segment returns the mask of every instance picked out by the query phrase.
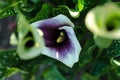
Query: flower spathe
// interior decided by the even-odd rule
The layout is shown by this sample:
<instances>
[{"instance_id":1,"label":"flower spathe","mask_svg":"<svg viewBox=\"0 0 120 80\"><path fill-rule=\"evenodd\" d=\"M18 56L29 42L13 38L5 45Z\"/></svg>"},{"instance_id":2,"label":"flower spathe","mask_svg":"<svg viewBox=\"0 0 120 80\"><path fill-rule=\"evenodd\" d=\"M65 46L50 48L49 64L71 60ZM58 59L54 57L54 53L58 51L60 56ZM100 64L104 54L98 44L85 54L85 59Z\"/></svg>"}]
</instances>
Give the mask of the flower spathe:
<instances>
[{"instance_id":1,"label":"flower spathe","mask_svg":"<svg viewBox=\"0 0 120 80\"><path fill-rule=\"evenodd\" d=\"M113 39L120 39L120 7L119 7L114 3L108 3L102 6L98 6L89 11L86 16L85 21L86 27L94 34L104 38Z\"/></svg>"},{"instance_id":2,"label":"flower spathe","mask_svg":"<svg viewBox=\"0 0 120 80\"><path fill-rule=\"evenodd\" d=\"M22 59L27 60L32 59L40 55L41 51L45 46L43 38L43 34L41 30L37 30L36 28L30 26L30 25L25 18L25 16L20 13L18 15L18 26L17 30L18 34L17 49L18 57L19 55L20 59Z\"/></svg>"},{"instance_id":3,"label":"flower spathe","mask_svg":"<svg viewBox=\"0 0 120 80\"><path fill-rule=\"evenodd\" d=\"M39 29L43 32L43 36L45 41L45 46L47 47L42 50L42 54L43 54L58 60L65 64L66 65L70 67L72 67L74 63L76 63L78 61L80 52L81 51L81 47L77 39L73 29L74 25L67 17L61 14L57 16L52 18L38 21L31 24L32 27L35 27Z\"/></svg>"}]
</instances>

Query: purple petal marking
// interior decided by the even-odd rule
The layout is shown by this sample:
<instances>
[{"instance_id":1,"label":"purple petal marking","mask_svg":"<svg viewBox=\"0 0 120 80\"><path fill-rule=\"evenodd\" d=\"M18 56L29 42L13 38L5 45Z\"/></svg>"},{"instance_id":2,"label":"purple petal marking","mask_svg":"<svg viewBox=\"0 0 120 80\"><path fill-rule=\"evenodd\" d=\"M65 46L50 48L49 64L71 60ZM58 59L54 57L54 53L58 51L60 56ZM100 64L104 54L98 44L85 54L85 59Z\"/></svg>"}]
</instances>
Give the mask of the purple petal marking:
<instances>
[{"instance_id":1,"label":"purple petal marking","mask_svg":"<svg viewBox=\"0 0 120 80\"><path fill-rule=\"evenodd\" d=\"M64 26L59 29L64 29L67 34L68 38L68 39L64 45L60 47L45 47L47 48L43 50L42 53L43 54L58 60L70 67L72 67L75 62L76 64L77 60L78 62L79 56L81 49L80 45L76 37L72 27L66 26Z\"/></svg>"},{"instance_id":2,"label":"purple petal marking","mask_svg":"<svg viewBox=\"0 0 120 80\"><path fill-rule=\"evenodd\" d=\"M78 61L79 57L79 56L81 49L80 45L76 37L73 29L74 25L66 16L62 15L58 15L58 16L48 19L35 22L31 24L31 26L39 28L43 31L44 35L43 34L46 46L46 48L42 50L42 54L43 54L58 60L62 62L67 65L67 66L72 67L74 63ZM66 39L63 43L62 45L58 45L58 43L56 41L59 36L59 35L61 31L64 31L66 34Z\"/></svg>"}]
</instances>

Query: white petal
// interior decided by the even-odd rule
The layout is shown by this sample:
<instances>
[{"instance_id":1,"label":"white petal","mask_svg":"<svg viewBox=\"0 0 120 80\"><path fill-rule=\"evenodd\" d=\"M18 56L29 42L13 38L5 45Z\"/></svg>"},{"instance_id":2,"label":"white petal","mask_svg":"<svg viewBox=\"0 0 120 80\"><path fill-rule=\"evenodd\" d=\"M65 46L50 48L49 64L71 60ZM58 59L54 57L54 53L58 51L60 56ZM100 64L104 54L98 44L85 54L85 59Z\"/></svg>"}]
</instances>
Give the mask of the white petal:
<instances>
[{"instance_id":1,"label":"white petal","mask_svg":"<svg viewBox=\"0 0 120 80\"><path fill-rule=\"evenodd\" d=\"M54 24L55 25L68 25L72 27L74 27L74 24L68 19L69 18L64 15L61 14L55 17L43 20L38 21L31 24L31 26L39 28L37 27L43 27L43 25L49 25L49 27L52 27L50 26ZM60 26L55 26L58 27L62 27Z\"/></svg>"},{"instance_id":2,"label":"white petal","mask_svg":"<svg viewBox=\"0 0 120 80\"><path fill-rule=\"evenodd\" d=\"M111 21L112 24L113 21L112 20L118 18L120 21L120 8L116 5L112 3L108 4L107 4L103 6L100 6L96 7L89 11L87 15L86 14L85 22L86 26L92 33L105 38L114 39L120 39L120 23L119 26L115 27L114 30L111 31L107 30L107 21L110 20L109 22Z\"/></svg>"}]
</instances>

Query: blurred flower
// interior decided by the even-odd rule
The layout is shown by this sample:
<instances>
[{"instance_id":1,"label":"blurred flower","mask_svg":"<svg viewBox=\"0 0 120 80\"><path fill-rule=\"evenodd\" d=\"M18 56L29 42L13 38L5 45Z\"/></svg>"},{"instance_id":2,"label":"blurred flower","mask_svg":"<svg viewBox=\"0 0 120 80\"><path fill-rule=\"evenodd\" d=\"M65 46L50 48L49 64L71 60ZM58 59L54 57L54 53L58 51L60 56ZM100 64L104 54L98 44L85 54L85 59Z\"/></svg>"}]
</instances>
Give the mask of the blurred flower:
<instances>
[{"instance_id":1,"label":"blurred flower","mask_svg":"<svg viewBox=\"0 0 120 80\"><path fill-rule=\"evenodd\" d=\"M18 35L18 39L16 39L14 35L12 35L11 40L16 42L11 42L16 44L17 42L17 52L20 58L25 60L32 59L40 55L41 51L45 46L43 36L43 34L41 30L37 30L35 27L31 27L30 25L25 18L25 16L20 13L18 15L18 25L17 29Z\"/></svg>"},{"instance_id":2,"label":"blurred flower","mask_svg":"<svg viewBox=\"0 0 120 80\"><path fill-rule=\"evenodd\" d=\"M120 39L120 7L119 7L114 3L109 3L103 6L98 6L89 11L87 15L86 14L85 23L86 25L89 30L94 34L104 38L113 39Z\"/></svg>"},{"instance_id":3,"label":"blurred flower","mask_svg":"<svg viewBox=\"0 0 120 80\"><path fill-rule=\"evenodd\" d=\"M108 48L111 44L114 38L115 39L120 39L120 7L119 7L114 3L108 3L102 6L98 6L89 11L87 15L86 14L85 23L87 27L94 35L94 39L97 46L102 49L104 48Z\"/></svg>"},{"instance_id":4,"label":"blurred flower","mask_svg":"<svg viewBox=\"0 0 120 80\"><path fill-rule=\"evenodd\" d=\"M44 39L45 41L45 45L46 47L43 51L42 49L42 54L43 54L58 60L62 62L67 65L67 66L72 67L74 63L78 61L79 57L79 56L81 49L80 45L77 39L73 29L74 25L67 17L61 14L62 15L59 15L55 17L48 19L35 22L31 24L31 26L36 27L42 30Z\"/></svg>"}]
</instances>

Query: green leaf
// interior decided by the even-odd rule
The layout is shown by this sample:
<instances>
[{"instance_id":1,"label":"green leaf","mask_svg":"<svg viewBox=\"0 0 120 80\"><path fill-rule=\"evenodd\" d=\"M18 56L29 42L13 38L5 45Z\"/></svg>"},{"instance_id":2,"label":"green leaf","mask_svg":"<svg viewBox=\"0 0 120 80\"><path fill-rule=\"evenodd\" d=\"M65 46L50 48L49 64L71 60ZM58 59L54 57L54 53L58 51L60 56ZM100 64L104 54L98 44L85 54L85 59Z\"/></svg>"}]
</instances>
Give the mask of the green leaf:
<instances>
[{"instance_id":1,"label":"green leaf","mask_svg":"<svg viewBox=\"0 0 120 80\"><path fill-rule=\"evenodd\" d=\"M17 8L16 10L17 5L21 2L15 2L15 3L1 10L0 11L0 18L3 18L9 16L16 15L17 13Z\"/></svg>"},{"instance_id":2,"label":"green leaf","mask_svg":"<svg viewBox=\"0 0 120 80\"><path fill-rule=\"evenodd\" d=\"M73 3L77 3L78 0L72 0Z\"/></svg>"},{"instance_id":3,"label":"green leaf","mask_svg":"<svg viewBox=\"0 0 120 80\"><path fill-rule=\"evenodd\" d=\"M120 70L119 69L112 70L108 73L108 79L107 80L120 80L120 73L119 72ZM115 71L116 70L116 71Z\"/></svg>"},{"instance_id":4,"label":"green leaf","mask_svg":"<svg viewBox=\"0 0 120 80\"><path fill-rule=\"evenodd\" d=\"M57 69L55 66L51 66L53 67L50 67L44 70L43 75L45 79L46 80L66 80Z\"/></svg>"},{"instance_id":5,"label":"green leaf","mask_svg":"<svg viewBox=\"0 0 120 80\"><path fill-rule=\"evenodd\" d=\"M47 2L51 3L51 4L56 6L61 5L65 5L66 0L48 0L44 1Z\"/></svg>"},{"instance_id":6,"label":"green leaf","mask_svg":"<svg viewBox=\"0 0 120 80\"><path fill-rule=\"evenodd\" d=\"M84 73L82 76L82 80L99 80L98 76L94 76L87 73Z\"/></svg>"},{"instance_id":7,"label":"green leaf","mask_svg":"<svg viewBox=\"0 0 120 80\"><path fill-rule=\"evenodd\" d=\"M8 67L6 66L10 67L7 65L11 65L11 66L15 64L16 64L19 59L16 53L16 50L0 50L0 68L5 68L5 66ZM10 59L10 60L9 61L9 59Z\"/></svg>"},{"instance_id":8,"label":"green leaf","mask_svg":"<svg viewBox=\"0 0 120 80\"><path fill-rule=\"evenodd\" d=\"M7 72L12 71L7 69L12 69L14 74L14 70L15 70L16 73L17 71L17 69L21 69L20 70L20 72L24 75L22 76L26 77L26 80L30 80L27 78L32 78L30 77L34 75L39 72L37 72L39 68L38 66L41 65L42 68L43 66L42 65L48 66L49 65L53 65L53 63L55 60L46 56L42 55L41 55L38 57L34 59L30 60L21 60L18 56L16 50L0 50L0 80L2 80L2 78L5 78L6 72L9 73ZM13 68L18 68L16 69ZM40 76L42 76L41 74Z\"/></svg>"},{"instance_id":9,"label":"green leaf","mask_svg":"<svg viewBox=\"0 0 120 80\"><path fill-rule=\"evenodd\" d=\"M0 1L0 10L6 7L7 5L7 3L3 1Z\"/></svg>"},{"instance_id":10,"label":"green leaf","mask_svg":"<svg viewBox=\"0 0 120 80\"><path fill-rule=\"evenodd\" d=\"M39 0L30 0L35 3L39 2Z\"/></svg>"},{"instance_id":11,"label":"green leaf","mask_svg":"<svg viewBox=\"0 0 120 80\"><path fill-rule=\"evenodd\" d=\"M46 19L52 17L52 8L54 7L49 4L45 3L44 5L43 3L41 10L37 13L35 17L29 21L31 23L39 20Z\"/></svg>"},{"instance_id":12,"label":"green leaf","mask_svg":"<svg viewBox=\"0 0 120 80\"><path fill-rule=\"evenodd\" d=\"M110 70L109 61L110 60L104 59L100 58L102 59L97 60L93 66L92 70L90 71L92 71L92 75L99 76L100 76L106 73Z\"/></svg>"},{"instance_id":13,"label":"green leaf","mask_svg":"<svg viewBox=\"0 0 120 80\"><path fill-rule=\"evenodd\" d=\"M105 56L111 59L112 58L117 57L115 56L120 56L120 40L114 40L109 48L105 49L103 52Z\"/></svg>"},{"instance_id":14,"label":"green leaf","mask_svg":"<svg viewBox=\"0 0 120 80\"><path fill-rule=\"evenodd\" d=\"M89 39L88 39L85 43L83 47L83 50L82 50L79 60L80 58L79 63L80 67L82 67L92 60L93 56L92 58L92 54L94 50L96 47L94 46L93 39L91 38Z\"/></svg>"},{"instance_id":15,"label":"green leaf","mask_svg":"<svg viewBox=\"0 0 120 80\"><path fill-rule=\"evenodd\" d=\"M0 53L0 78L4 76L6 71L8 67L10 67L14 65L14 66L17 65L18 65L19 58L18 57L16 53L16 50L1 50Z\"/></svg>"},{"instance_id":16,"label":"green leaf","mask_svg":"<svg viewBox=\"0 0 120 80\"><path fill-rule=\"evenodd\" d=\"M65 6L60 6L56 8L53 8L53 15L55 16L60 14L64 14L64 15L68 16L69 14L68 8Z\"/></svg>"},{"instance_id":17,"label":"green leaf","mask_svg":"<svg viewBox=\"0 0 120 80\"><path fill-rule=\"evenodd\" d=\"M120 6L120 2L114 2L119 6Z\"/></svg>"},{"instance_id":18,"label":"green leaf","mask_svg":"<svg viewBox=\"0 0 120 80\"><path fill-rule=\"evenodd\" d=\"M17 68L15 68L11 67L13 68L8 68L6 71L4 76L7 77L9 77L19 72L21 70Z\"/></svg>"},{"instance_id":19,"label":"green leaf","mask_svg":"<svg viewBox=\"0 0 120 80\"><path fill-rule=\"evenodd\" d=\"M20 11L21 10L24 12L29 12L33 11L36 7L35 8L35 3L34 3L29 0L25 0L21 1L21 4L19 4Z\"/></svg>"},{"instance_id":20,"label":"green leaf","mask_svg":"<svg viewBox=\"0 0 120 80\"><path fill-rule=\"evenodd\" d=\"M120 67L116 67L118 68L114 69L114 74L113 71L111 71L112 75L114 75L116 78L116 80L118 79L119 80L120 78ZM113 78L114 78L115 77L113 77Z\"/></svg>"},{"instance_id":21,"label":"green leaf","mask_svg":"<svg viewBox=\"0 0 120 80\"><path fill-rule=\"evenodd\" d=\"M18 1L20 0L5 0L6 3L11 4Z\"/></svg>"}]
</instances>

